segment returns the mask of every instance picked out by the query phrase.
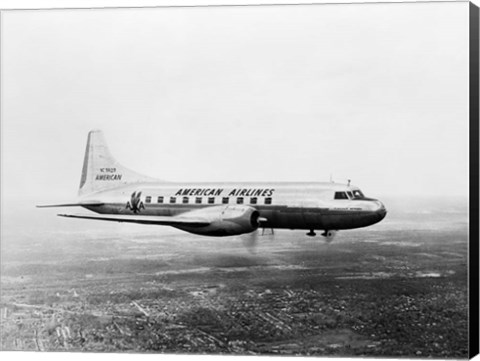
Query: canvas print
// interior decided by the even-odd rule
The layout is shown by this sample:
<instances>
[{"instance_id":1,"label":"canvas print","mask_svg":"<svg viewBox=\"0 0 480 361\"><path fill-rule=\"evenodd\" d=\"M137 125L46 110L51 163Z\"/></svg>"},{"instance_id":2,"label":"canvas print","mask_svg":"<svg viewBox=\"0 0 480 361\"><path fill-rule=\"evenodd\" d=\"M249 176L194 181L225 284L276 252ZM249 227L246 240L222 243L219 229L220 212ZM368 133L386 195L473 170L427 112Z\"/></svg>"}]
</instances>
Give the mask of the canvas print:
<instances>
[{"instance_id":1,"label":"canvas print","mask_svg":"<svg viewBox=\"0 0 480 361\"><path fill-rule=\"evenodd\" d=\"M469 80L469 2L165 7L143 8L17 10L1 12L1 311L1 351L109 352L422 358L466 358L469 353L469 146Z\"/></svg>"}]
</instances>

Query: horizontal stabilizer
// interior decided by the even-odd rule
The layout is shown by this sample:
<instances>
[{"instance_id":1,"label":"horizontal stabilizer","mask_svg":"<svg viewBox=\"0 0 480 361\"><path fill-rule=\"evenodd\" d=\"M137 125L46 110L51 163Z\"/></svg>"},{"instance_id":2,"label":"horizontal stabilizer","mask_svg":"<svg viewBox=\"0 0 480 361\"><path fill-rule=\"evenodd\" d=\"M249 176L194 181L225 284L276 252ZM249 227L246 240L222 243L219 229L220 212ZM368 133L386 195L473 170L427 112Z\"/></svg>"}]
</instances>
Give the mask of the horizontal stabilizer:
<instances>
[{"instance_id":1,"label":"horizontal stabilizer","mask_svg":"<svg viewBox=\"0 0 480 361\"><path fill-rule=\"evenodd\" d=\"M143 224L176 226L185 226L200 227L209 225L210 221L200 218L193 218L174 216L170 217L166 216L151 216L106 214L102 215L78 214L58 214L58 216L65 217L87 219L95 220L112 221Z\"/></svg>"},{"instance_id":2,"label":"horizontal stabilizer","mask_svg":"<svg viewBox=\"0 0 480 361\"><path fill-rule=\"evenodd\" d=\"M62 207L71 207L80 206L78 207L85 206L100 206L104 205L104 203L99 201L82 201L84 202L70 203L60 204L40 205L35 206L38 208L43 208Z\"/></svg>"}]
</instances>

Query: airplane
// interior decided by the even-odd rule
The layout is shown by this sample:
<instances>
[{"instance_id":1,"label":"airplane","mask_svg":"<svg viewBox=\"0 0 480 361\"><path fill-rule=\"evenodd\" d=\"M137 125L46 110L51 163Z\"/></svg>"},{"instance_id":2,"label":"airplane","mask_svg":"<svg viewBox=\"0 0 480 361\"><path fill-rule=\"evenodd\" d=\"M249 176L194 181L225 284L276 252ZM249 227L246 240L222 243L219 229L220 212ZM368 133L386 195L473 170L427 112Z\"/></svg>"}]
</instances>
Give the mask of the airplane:
<instances>
[{"instance_id":1,"label":"airplane","mask_svg":"<svg viewBox=\"0 0 480 361\"><path fill-rule=\"evenodd\" d=\"M295 229L308 230L307 236L316 236L315 230L323 230L322 236L330 243L337 231L370 226L381 221L386 215L387 211L383 203L378 200L366 197L357 186L330 182L266 183L178 183L162 181L135 172L119 164L111 154L100 130L91 130L88 135L77 201L71 203L42 205L36 207L82 207L94 212L89 214L58 214L58 216L83 219L169 226L197 235L212 236L232 236L256 233L259 228L267 229Z\"/></svg>"}]
</instances>

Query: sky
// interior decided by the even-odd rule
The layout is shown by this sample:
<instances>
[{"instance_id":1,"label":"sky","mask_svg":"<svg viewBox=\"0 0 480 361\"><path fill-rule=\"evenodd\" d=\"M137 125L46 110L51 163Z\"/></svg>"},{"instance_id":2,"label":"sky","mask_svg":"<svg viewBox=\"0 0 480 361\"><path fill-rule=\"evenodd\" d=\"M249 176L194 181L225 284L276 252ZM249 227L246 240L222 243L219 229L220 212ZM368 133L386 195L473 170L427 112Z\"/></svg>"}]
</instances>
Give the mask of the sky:
<instances>
[{"instance_id":1,"label":"sky","mask_svg":"<svg viewBox=\"0 0 480 361\"><path fill-rule=\"evenodd\" d=\"M3 12L1 22L1 119L2 193L5 198L21 198L55 202L74 200L77 193L88 130L102 129L113 154L119 162L138 172L169 181L329 181L345 182L349 178L369 196L392 195L467 196L468 189L468 3L400 3L381 4L121 9L17 11Z\"/></svg>"}]
</instances>

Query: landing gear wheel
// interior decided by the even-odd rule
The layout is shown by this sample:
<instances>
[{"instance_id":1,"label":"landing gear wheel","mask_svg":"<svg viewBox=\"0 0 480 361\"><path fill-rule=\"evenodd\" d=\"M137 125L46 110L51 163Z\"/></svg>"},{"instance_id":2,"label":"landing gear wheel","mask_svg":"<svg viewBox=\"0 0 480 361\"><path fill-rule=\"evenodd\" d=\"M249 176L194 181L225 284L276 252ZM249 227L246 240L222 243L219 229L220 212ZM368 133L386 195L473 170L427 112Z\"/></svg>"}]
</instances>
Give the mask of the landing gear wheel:
<instances>
[{"instance_id":1,"label":"landing gear wheel","mask_svg":"<svg viewBox=\"0 0 480 361\"><path fill-rule=\"evenodd\" d=\"M316 234L312 228L306 235L312 237L316 236Z\"/></svg>"},{"instance_id":2,"label":"landing gear wheel","mask_svg":"<svg viewBox=\"0 0 480 361\"><path fill-rule=\"evenodd\" d=\"M326 242L328 243L332 242L337 232L334 230L325 230L321 235L326 238Z\"/></svg>"}]
</instances>

